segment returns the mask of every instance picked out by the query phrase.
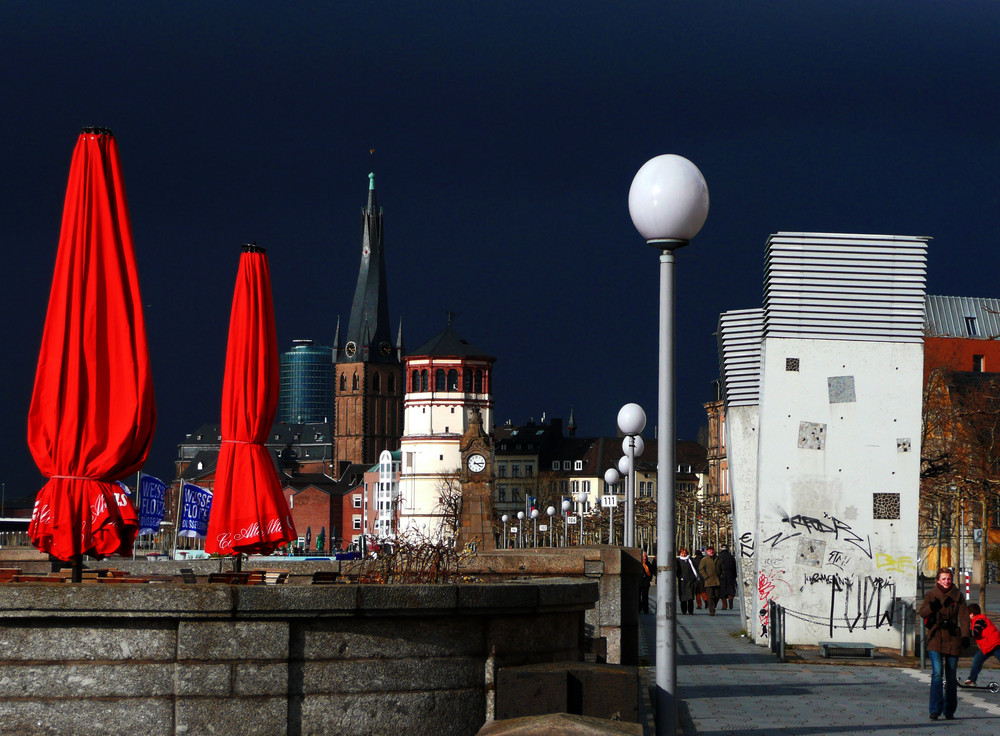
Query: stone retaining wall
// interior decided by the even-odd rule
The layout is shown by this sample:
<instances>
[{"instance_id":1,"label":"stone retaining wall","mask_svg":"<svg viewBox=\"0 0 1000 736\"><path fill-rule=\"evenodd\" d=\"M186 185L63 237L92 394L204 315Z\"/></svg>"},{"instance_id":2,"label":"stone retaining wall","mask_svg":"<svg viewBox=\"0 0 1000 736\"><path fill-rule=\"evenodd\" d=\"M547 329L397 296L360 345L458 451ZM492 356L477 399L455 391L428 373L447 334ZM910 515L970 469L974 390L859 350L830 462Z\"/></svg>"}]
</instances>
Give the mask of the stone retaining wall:
<instances>
[{"instance_id":1,"label":"stone retaining wall","mask_svg":"<svg viewBox=\"0 0 1000 736\"><path fill-rule=\"evenodd\" d=\"M397 734L475 734L493 715L498 667L579 659L585 613L598 599L597 582L555 579L487 584L427 585L234 586L206 585L0 584L0 734L89 734L163 736L178 734L254 735Z\"/></svg>"}]
</instances>

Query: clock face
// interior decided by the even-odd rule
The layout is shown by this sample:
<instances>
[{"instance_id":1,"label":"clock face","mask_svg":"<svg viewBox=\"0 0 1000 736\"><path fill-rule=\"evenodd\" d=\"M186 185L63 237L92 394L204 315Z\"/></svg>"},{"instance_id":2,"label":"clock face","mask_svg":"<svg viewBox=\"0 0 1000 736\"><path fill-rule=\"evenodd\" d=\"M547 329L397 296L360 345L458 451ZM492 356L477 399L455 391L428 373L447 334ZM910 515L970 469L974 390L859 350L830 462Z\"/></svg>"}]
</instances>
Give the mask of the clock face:
<instances>
[{"instance_id":1,"label":"clock face","mask_svg":"<svg viewBox=\"0 0 1000 736\"><path fill-rule=\"evenodd\" d=\"M356 345L353 341L349 341L345 347L345 352L348 357L353 357L356 352Z\"/></svg>"},{"instance_id":2,"label":"clock face","mask_svg":"<svg viewBox=\"0 0 1000 736\"><path fill-rule=\"evenodd\" d=\"M391 345L388 342L382 341L379 346L379 350L382 355L387 357L391 355L392 349Z\"/></svg>"},{"instance_id":3,"label":"clock face","mask_svg":"<svg viewBox=\"0 0 1000 736\"><path fill-rule=\"evenodd\" d=\"M486 461L483 455L479 454L474 454L469 457L467 462L469 470L474 473L482 472L486 466Z\"/></svg>"}]
</instances>

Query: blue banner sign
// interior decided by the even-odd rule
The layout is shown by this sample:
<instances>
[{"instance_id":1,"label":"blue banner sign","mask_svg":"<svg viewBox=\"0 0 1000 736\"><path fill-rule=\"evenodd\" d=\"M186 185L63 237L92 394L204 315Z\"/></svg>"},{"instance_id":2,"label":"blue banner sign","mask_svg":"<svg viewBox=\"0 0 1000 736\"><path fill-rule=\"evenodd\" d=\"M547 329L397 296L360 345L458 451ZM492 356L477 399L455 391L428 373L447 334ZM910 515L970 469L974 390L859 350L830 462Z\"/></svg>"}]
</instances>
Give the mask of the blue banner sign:
<instances>
[{"instance_id":1,"label":"blue banner sign","mask_svg":"<svg viewBox=\"0 0 1000 736\"><path fill-rule=\"evenodd\" d=\"M205 539L207 535L208 522L212 499L212 493L207 489L188 483L184 483L183 492L182 511L178 536L190 537Z\"/></svg>"}]
</instances>

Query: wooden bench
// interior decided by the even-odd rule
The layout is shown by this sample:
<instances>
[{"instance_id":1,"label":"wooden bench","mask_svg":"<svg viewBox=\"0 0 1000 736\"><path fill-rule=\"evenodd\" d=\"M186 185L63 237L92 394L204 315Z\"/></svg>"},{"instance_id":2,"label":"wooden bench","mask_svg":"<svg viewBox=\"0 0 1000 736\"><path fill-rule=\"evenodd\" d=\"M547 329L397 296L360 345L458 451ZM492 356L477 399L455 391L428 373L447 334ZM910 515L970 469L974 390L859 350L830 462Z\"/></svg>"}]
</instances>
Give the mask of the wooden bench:
<instances>
[{"instance_id":1,"label":"wooden bench","mask_svg":"<svg viewBox=\"0 0 1000 736\"><path fill-rule=\"evenodd\" d=\"M195 584L198 582L197 577L192 568L180 568L180 574L184 583L187 584Z\"/></svg>"},{"instance_id":2,"label":"wooden bench","mask_svg":"<svg viewBox=\"0 0 1000 736\"><path fill-rule=\"evenodd\" d=\"M264 582L269 585L278 584L284 584L290 572L286 570L264 570Z\"/></svg>"},{"instance_id":3,"label":"wooden bench","mask_svg":"<svg viewBox=\"0 0 1000 736\"><path fill-rule=\"evenodd\" d=\"M313 574L312 580L312 584L316 585L319 584L332 584L336 583L339 576L339 573L335 571L318 571Z\"/></svg>"},{"instance_id":4,"label":"wooden bench","mask_svg":"<svg viewBox=\"0 0 1000 736\"><path fill-rule=\"evenodd\" d=\"M19 568L0 568L0 582L12 582L14 577L20 575L23 571Z\"/></svg>"},{"instance_id":5,"label":"wooden bench","mask_svg":"<svg viewBox=\"0 0 1000 736\"><path fill-rule=\"evenodd\" d=\"M820 655L825 658L830 658L834 656L853 657L860 657L873 658L876 647L872 644L863 642L836 642L828 641L819 643Z\"/></svg>"}]
</instances>

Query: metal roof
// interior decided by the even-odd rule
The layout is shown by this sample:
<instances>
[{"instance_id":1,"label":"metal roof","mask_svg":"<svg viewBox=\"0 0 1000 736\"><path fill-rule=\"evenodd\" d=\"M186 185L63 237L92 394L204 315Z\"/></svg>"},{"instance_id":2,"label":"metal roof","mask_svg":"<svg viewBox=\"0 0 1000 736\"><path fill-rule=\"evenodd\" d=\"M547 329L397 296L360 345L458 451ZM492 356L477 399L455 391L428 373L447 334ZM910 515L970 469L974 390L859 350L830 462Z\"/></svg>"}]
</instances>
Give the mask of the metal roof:
<instances>
[{"instance_id":1,"label":"metal roof","mask_svg":"<svg viewBox=\"0 0 1000 736\"><path fill-rule=\"evenodd\" d=\"M991 339L1000 336L1000 300L991 298L982 298L939 296L927 295L926 300L926 335L937 337L953 337Z\"/></svg>"}]
</instances>

